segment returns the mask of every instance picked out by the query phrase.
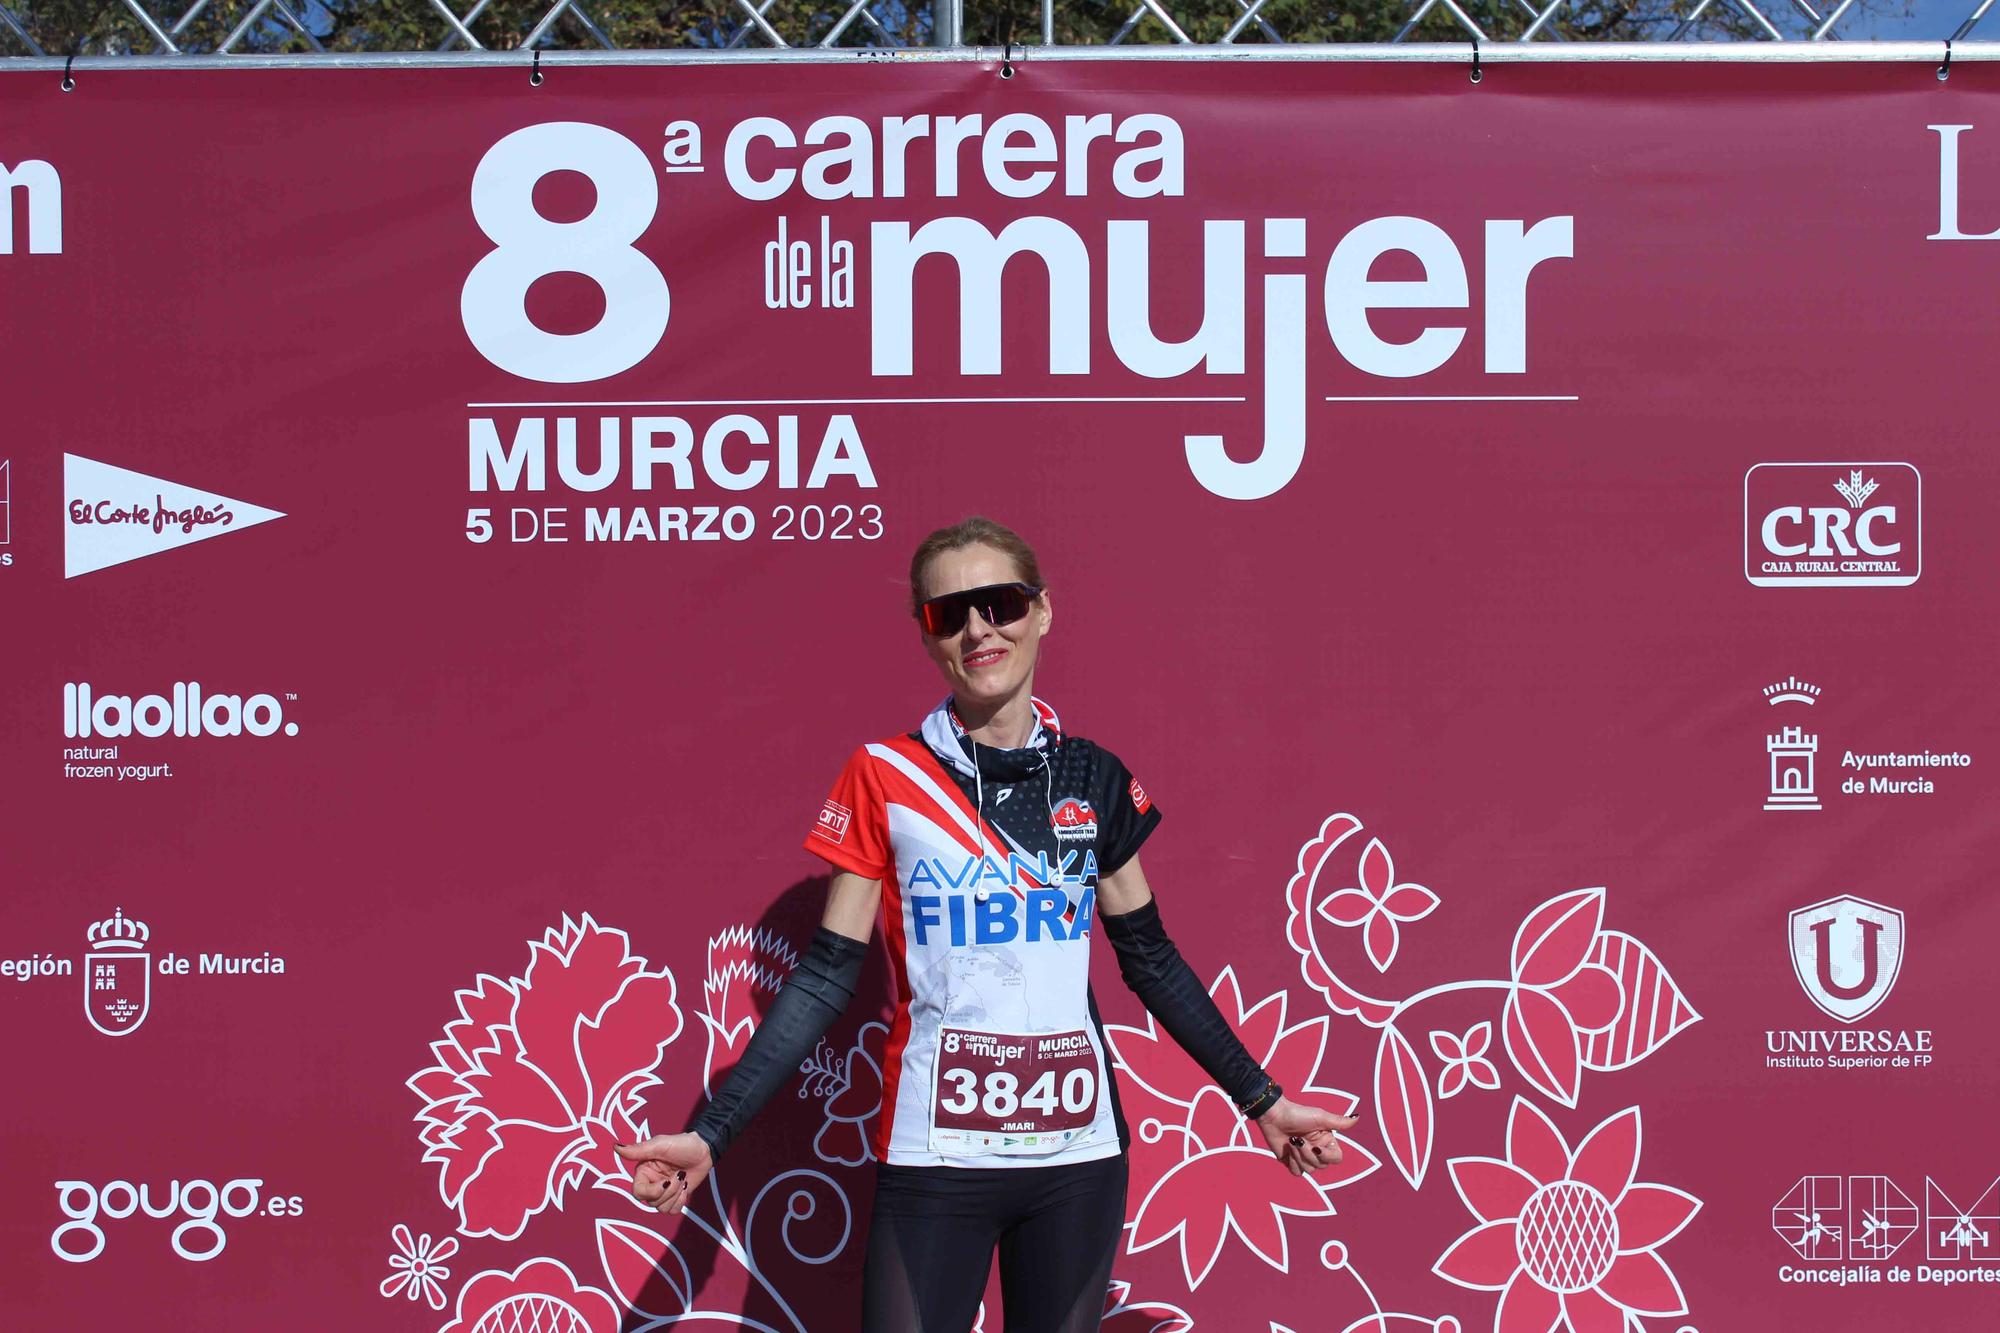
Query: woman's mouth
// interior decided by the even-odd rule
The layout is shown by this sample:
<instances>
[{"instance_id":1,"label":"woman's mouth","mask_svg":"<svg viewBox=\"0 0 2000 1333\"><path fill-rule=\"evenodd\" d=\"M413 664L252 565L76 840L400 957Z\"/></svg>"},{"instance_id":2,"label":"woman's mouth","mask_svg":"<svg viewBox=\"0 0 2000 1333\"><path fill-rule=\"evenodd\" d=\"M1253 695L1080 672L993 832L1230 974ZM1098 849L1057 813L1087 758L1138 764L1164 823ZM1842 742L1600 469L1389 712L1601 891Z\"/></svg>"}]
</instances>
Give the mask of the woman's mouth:
<instances>
[{"instance_id":1,"label":"woman's mouth","mask_svg":"<svg viewBox=\"0 0 2000 1333\"><path fill-rule=\"evenodd\" d=\"M976 669L994 664L1006 655L1004 649L988 649L966 655L962 660L962 664L968 669Z\"/></svg>"}]
</instances>

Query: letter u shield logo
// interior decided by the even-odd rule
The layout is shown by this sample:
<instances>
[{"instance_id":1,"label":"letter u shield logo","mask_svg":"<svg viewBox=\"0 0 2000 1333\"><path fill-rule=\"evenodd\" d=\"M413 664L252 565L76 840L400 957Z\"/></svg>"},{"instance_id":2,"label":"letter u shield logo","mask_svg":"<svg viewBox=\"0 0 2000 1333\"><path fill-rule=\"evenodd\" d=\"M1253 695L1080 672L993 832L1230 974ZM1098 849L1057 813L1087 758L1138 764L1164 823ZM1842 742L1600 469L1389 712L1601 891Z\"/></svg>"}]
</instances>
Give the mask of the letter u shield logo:
<instances>
[{"instance_id":1,"label":"letter u shield logo","mask_svg":"<svg viewBox=\"0 0 2000 1333\"><path fill-rule=\"evenodd\" d=\"M1904 913L1852 895L1843 895L1790 912L1788 941L1795 974L1808 997L1829 1016L1843 1023L1854 1023L1873 1012L1888 996L1899 975L1905 944Z\"/></svg>"},{"instance_id":2,"label":"letter u shield logo","mask_svg":"<svg viewBox=\"0 0 2000 1333\"><path fill-rule=\"evenodd\" d=\"M126 949L86 953L83 958L86 1014L93 1028L109 1036L127 1035L140 1027L149 1009L151 967L149 952Z\"/></svg>"}]
</instances>

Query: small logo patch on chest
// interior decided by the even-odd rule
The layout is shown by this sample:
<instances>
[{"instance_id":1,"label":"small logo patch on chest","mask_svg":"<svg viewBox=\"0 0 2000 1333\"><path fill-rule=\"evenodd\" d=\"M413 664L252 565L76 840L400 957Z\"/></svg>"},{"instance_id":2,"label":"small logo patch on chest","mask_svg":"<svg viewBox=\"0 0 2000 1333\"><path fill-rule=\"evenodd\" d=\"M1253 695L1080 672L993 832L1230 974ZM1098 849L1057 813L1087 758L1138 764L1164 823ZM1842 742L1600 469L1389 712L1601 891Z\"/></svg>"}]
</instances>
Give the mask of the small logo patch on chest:
<instances>
[{"instance_id":1,"label":"small logo patch on chest","mask_svg":"<svg viewBox=\"0 0 2000 1333\"><path fill-rule=\"evenodd\" d=\"M1064 841L1096 838L1098 830L1097 817L1089 803L1077 798L1066 798L1055 806L1052 817L1052 822L1057 838Z\"/></svg>"}]
</instances>

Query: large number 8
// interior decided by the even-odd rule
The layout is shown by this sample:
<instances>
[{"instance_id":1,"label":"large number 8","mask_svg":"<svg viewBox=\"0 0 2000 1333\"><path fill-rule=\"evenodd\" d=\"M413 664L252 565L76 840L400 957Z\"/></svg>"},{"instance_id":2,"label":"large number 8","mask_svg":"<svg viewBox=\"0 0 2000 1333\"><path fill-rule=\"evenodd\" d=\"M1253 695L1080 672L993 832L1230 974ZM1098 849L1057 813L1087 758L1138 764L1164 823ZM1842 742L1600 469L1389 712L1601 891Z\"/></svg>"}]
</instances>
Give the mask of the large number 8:
<instances>
[{"instance_id":1,"label":"large number 8","mask_svg":"<svg viewBox=\"0 0 2000 1333\"><path fill-rule=\"evenodd\" d=\"M669 291L662 273L632 245L652 222L658 207L658 183L646 154L629 139L603 126L580 122L552 122L525 127L502 138L482 157L472 180L471 203L475 220L496 248L481 259L468 276L461 295L461 314L468 337L486 359L511 374L545 382L574 383L605 378L634 367L658 345L669 319ZM526 294L534 280L553 272L575 272L593 280L603 292L606 313L594 328L579 334L551 334L539 328L527 317ZM532 191L543 175L569 169L589 177L597 197L590 214L575 222L553 222L536 213Z\"/></svg>"}]
</instances>

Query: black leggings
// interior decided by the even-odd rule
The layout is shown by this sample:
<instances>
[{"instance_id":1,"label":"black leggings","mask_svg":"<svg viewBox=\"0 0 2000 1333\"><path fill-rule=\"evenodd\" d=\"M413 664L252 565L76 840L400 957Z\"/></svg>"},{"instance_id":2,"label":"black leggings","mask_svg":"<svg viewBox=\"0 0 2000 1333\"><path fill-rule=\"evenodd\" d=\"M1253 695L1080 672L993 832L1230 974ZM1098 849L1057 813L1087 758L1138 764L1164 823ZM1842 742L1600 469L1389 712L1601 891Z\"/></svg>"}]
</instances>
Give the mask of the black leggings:
<instances>
[{"instance_id":1,"label":"black leggings","mask_svg":"<svg viewBox=\"0 0 2000 1333\"><path fill-rule=\"evenodd\" d=\"M998 1244L1006 1333L1093 1333L1099 1326L1125 1210L1128 1160L1122 1154L1079 1164L1015 1168L913 1167L879 1165L864 1272L862 1333L968 1333L973 1323ZM988 1330L1000 1327L989 1316Z\"/></svg>"}]
</instances>

